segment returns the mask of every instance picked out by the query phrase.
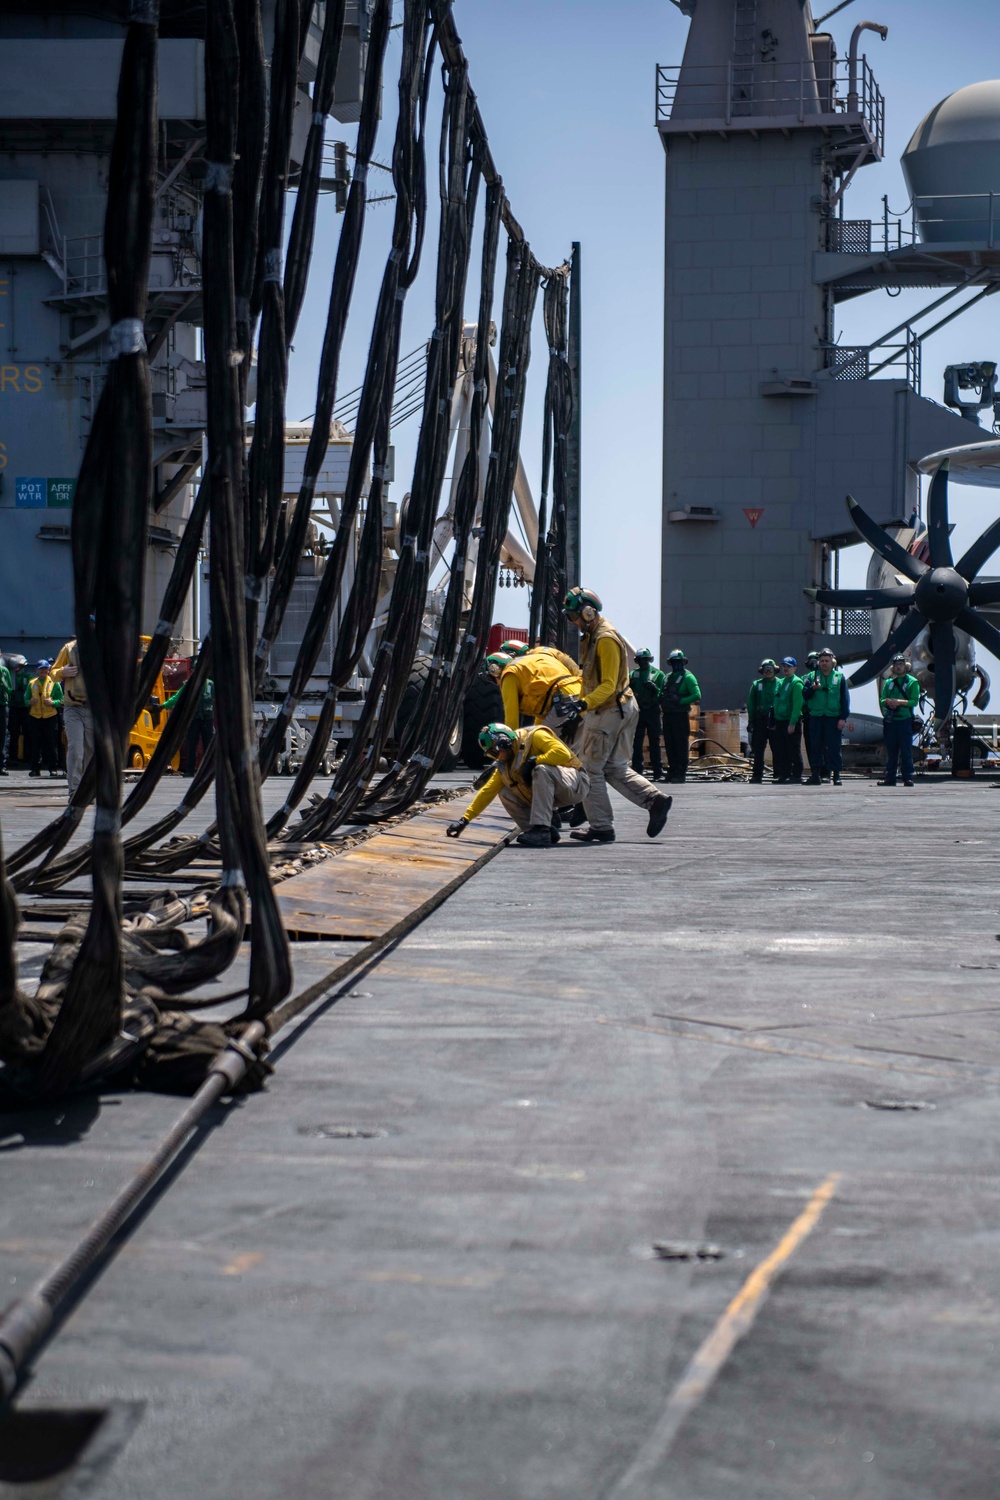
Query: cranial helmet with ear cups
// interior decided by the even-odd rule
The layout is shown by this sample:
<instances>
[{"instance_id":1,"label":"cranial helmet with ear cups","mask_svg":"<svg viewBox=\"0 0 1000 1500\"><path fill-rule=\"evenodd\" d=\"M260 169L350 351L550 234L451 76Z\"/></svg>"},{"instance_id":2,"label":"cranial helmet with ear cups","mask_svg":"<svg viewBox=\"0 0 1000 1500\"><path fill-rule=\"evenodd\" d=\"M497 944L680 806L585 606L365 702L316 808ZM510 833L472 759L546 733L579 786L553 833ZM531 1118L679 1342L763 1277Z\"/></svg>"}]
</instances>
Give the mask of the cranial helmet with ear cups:
<instances>
[{"instance_id":1,"label":"cranial helmet with ear cups","mask_svg":"<svg viewBox=\"0 0 1000 1500\"><path fill-rule=\"evenodd\" d=\"M564 612L568 614L579 614L587 622L593 619L604 609L600 598L595 592L578 586L570 590L565 596L562 607Z\"/></svg>"}]
</instances>

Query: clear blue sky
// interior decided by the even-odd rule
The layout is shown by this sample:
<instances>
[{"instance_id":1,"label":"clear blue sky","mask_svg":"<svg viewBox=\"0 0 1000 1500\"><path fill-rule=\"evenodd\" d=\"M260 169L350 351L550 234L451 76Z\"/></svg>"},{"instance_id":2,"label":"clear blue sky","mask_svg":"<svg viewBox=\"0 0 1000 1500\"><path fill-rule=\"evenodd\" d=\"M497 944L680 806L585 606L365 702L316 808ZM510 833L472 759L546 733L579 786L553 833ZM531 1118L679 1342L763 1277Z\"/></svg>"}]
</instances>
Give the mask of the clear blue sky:
<instances>
[{"instance_id":1,"label":"clear blue sky","mask_svg":"<svg viewBox=\"0 0 1000 1500\"><path fill-rule=\"evenodd\" d=\"M681 61L688 22L669 0L620 0L612 6L588 0L456 0L454 11L490 140L515 213L542 262L557 263L579 239L583 258L583 580L602 594L608 612L633 640L657 646L659 631L663 199L663 153L654 123L654 65ZM885 44L872 34L863 43L886 99L887 147L884 164L864 168L849 191L846 214L880 217L883 192L896 210L907 204L898 156L922 115L949 92L995 73L1000 52L1000 9L995 0L968 0L962 5L925 0L857 0L829 23L842 55L856 21L871 18L890 27ZM289 418L309 414L339 221L328 198L321 211L320 242L291 368ZM1000 359L1000 310L990 299L924 344L924 395L941 400L943 366L957 360ZM341 390L359 383L391 222L391 204L369 210L364 251L342 369ZM917 292L891 299L877 292L847 305L840 320L844 343L868 342L932 299L933 292ZM539 320L535 335L523 452L532 484L537 493L545 347ZM430 234L420 278L408 301L403 351L419 346L432 326L434 235ZM959 548L1000 510L1000 493L954 489L952 511ZM375 155L390 161L399 37L396 32L388 50L384 118ZM416 419L397 430L397 499L404 493ZM500 591L496 617L515 624L524 616L524 593ZM327 134L353 141L353 128L330 123ZM851 560L863 574L868 549L857 548ZM383 174L375 172L369 190L379 192ZM1000 663L986 662L997 678L1000 702ZM466 310L474 316L475 290L472 284Z\"/></svg>"}]
</instances>

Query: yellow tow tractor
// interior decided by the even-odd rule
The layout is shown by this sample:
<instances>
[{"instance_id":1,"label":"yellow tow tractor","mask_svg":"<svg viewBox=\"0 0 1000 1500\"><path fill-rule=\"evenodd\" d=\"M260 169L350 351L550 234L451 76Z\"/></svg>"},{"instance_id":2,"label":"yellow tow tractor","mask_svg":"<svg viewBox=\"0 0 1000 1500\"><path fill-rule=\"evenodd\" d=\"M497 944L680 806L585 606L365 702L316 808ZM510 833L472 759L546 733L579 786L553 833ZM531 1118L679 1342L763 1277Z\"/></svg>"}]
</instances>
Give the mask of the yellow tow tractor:
<instances>
[{"instance_id":1,"label":"yellow tow tractor","mask_svg":"<svg viewBox=\"0 0 1000 1500\"><path fill-rule=\"evenodd\" d=\"M127 769L143 770L153 754L170 713L161 706L182 684L190 674L190 661L182 657L167 657L155 681L148 706L142 709L131 731L125 761ZM140 662L153 638L142 635ZM179 750L170 763L170 770L179 771L180 757Z\"/></svg>"}]
</instances>

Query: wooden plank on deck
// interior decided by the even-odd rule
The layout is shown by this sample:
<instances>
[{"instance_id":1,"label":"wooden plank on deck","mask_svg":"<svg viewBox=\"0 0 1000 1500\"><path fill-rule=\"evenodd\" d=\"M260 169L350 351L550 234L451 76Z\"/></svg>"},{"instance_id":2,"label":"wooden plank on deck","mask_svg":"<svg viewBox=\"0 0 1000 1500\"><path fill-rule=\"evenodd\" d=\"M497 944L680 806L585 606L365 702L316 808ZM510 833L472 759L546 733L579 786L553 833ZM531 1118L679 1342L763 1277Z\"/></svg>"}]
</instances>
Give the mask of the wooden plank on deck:
<instances>
[{"instance_id":1,"label":"wooden plank on deck","mask_svg":"<svg viewBox=\"0 0 1000 1500\"><path fill-rule=\"evenodd\" d=\"M446 838L446 826L460 816L472 800L471 796L445 802L381 832L354 848L280 884L276 899L290 937L372 940L381 937L456 882L513 831L512 823L499 807L489 809L456 840Z\"/></svg>"}]
</instances>

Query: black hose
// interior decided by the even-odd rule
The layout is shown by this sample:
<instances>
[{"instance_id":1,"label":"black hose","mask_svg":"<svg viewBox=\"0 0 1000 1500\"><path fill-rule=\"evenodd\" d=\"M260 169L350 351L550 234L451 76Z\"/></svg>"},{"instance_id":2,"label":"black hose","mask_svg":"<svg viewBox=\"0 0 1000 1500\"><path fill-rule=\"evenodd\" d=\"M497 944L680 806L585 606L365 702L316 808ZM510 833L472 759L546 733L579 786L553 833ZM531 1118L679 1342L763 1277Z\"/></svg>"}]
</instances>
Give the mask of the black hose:
<instances>
[{"instance_id":1,"label":"black hose","mask_svg":"<svg viewBox=\"0 0 1000 1500\"><path fill-rule=\"evenodd\" d=\"M192 511L185 525L161 607L161 614L148 649L140 664L133 716L133 723L145 707L170 645L171 635L192 582L201 545L208 505L208 485L203 481L199 488ZM96 783L96 769L92 760L86 766L80 783L65 810L11 855L7 867L19 891L31 889L37 876L66 845L78 828L84 812L93 800ZM45 858L35 869L28 868L44 854Z\"/></svg>"},{"instance_id":2,"label":"black hose","mask_svg":"<svg viewBox=\"0 0 1000 1500\"><path fill-rule=\"evenodd\" d=\"M569 441L574 409L568 335L569 311L568 264L548 274L543 299L543 316L549 348L549 362L546 392L546 412L550 417L553 507L551 525L546 533L540 514L538 555L544 559L540 578L537 573L532 598L533 612L537 596L539 639L566 651L570 645L569 626L561 606L570 582L567 576L567 502L570 456Z\"/></svg>"},{"instance_id":3,"label":"black hose","mask_svg":"<svg viewBox=\"0 0 1000 1500\"><path fill-rule=\"evenodd\" d=\"M311 680L340 589L348 554L353 544L353 527L368 474L384 389L394 387L404 295L415 274L421 240L424 203L422 192L422 127L418 132L417 115L423 120L426 104L425 18L421 5L406 0L399 92L400 108L394 153L394 178L397 195L392 247L383 273L358 417L336 537L328 558L290 678L287 696L265 737L261 751L261 768L267 776L275 761L294 708Z\"/></svg>"},{"instance_id":4,"label":"black hose","mask_svg":"<svg viewBox=\"0 0 1000 1500\"><path fill-rule=\"evenodd\" d=\"M256 282L253 306L261 309L258 349L256 412L247 473L245 612L249 659L253 659L259 603L273 557L283 489L285 401L287 388L287 344L282 266L285 207L300 50L301 12L299 0L276 0L274 19L274 43L271 61L267 148L261 197Z\"/></svg>"},{"instance_id":5,"label":"black hose","mask_svg":"<svg viewBox=\"0 0 1000 1500\"><path fill-rule=\"evenodd\" d=\"M238 66L232 0L209 0L207 9L206 70L207 169L204 208L204 280L213 293L205 302L205 342L208 420L208 469L210 480L210 604L214 653L223 670L216 673L218 764L216 805L225 884L247 889L252 906L249 1012L267 1012L291 987L290 952L270 878L253 729L252 683L247 656L243 536L241 509L244 430L237 360L233 242L232 175L236 141Z\"/></svg>"},{"instance_id":6,"label":"black hose","mask_svg":"<svg viewBox=\"0 0 1000 1500\"><path fill-rule=\"evenodd\" d=\"M548 503L551 474L552 432L552 413L549 387L547 383L543 411L542 463L538 513L538 543L536 548L535 567L530 600L529 623L529 643L533 646L544 642L546 626L545 613L547 562L546 538L548 527Z\"/></svg>"},{"instance_id":7,"label":"black hose","mask_svg":"<svg viewBox=\"0 0 1000 1500\"><path fill-rule=\"evenodd\" d=\"M313 113L300 172L290 234L284 284L286 334L289 342L293 339L304 299L315 233L316 212L321 177L325 122L333 107L336 79L342 44L346 12L346 0L327 0L315 82L313 86Z\"/></svg>"},{"instance_id":8,"label":"black hose","mask_svg":"<svg viewBox=\"0 0 1000 1500\"><path fill-rule=\"evenodd\" d=\"M340 523L282 708L256 758L252 700L291 595L336 400L339 359L361 244L368 167L374 145L392 0L375 0L355 170L337 254L305 477L279 549L287 346L300 312L314 235L322 140L320 119L312 121L282 284L279 257L298 64L313 5L307 0L278 0L269 115L259 0L208 0L206 33L207 127L203 270L209 423L207 464L149 650L136 671L139 601L150 485L148 371L131 350L114 361L81 471L74 525L77 631L97 727L98 751L66 813L7 862L16 880L53 890L82 869L87 849L58 858L97 788L99 816L91 852L96 896L86 934L69 933L46 983L46 1001L63 1006L48 1035L46 1087L61 1087L116 1029L124 995L151 981L173 993L226 969L242 938L249 896L253 911L248 1015L273 1015L290 985L289 953L270 877L260 791L330 628L366 485L369 491L355 574L339 626L320 720L288 799L268 831L278 831L304 796L325 752L340 693L361 659L378 604L383 550L382 508L390 423L423 409L412 492L400 518L402 546L368 696L327 797L306 815L295 837L323 836L356 812L396 724L420 638L433 532L448 449L448 413L459 360L472 224L481 181L487 188L470 449L456 488L453 559L427 683L397 746L397 763L366 801L365 821L403 809L422 791L441 755L485 647L517 461L532 312L540 278L560 277L537 264L512 213L492 158L447 0L405 0L393 173L396 197L392 252L383 277L364 381L357 396L355 441ZM189 688L172 713L149 768L122 808L123 823L145 804L183 736L215 650L218 731L179 806L122 845L120 835L121 762L127 733L153 685L195 568L206 514L210 515L212 646L204 645ZM144 26L152 42L138 70L127 45L108 210L109 279L114 318L135 318L146 276L135 276L150 225L155 157L155 4L134 0L129 35ZM440 41L445 62L435 334L400 361L403 303L420 265L426 222L425 132L434 53ZM222 857L224 882L209 900L210 933L193 945L176 930L186 908L178 903L122 936L122 875L170 874L201 854ZM492 298L501 221L509 238L492 451L479 508ZM17 915L0 848L0 1017L18 1007L13 950ZM330 0L315 92L317 117L330 106L343 28L344 0ZM216 773L216 825L201 835L160 844L203 798ZM260 311L257 422L248 466L243 414L254 329ZM262 631L254 649L256 604L276 550L279 554ZM466 609L468 561L478 540L476 583ZM66 995L58 988L72 963Z\"/></svg>"},{"instance_id":9,"label":"black hose","mask_svg":"<svg viewBox=\"0 0 1000 1500\"><path fill-rule=\"evenodd\" d=\"M406 526L418 526L418 598L425 595L430 569L430 548L450 440L450 413L464 327L464 302L474 216L481 176L469 135L468 112L470 101L466 67L446 70L446 98L442 122L441 199L436 311L438 323L431 341L422 422ZM465 586L464 570L453 563L437 638L421 697L404 730L394 766L366 801L366 809L384 797L406 766L413 786L424 785L445 747L454 720L445 721L452 695L446 690L451 673ZM473 515L461 516L456 525L456 556L463 556ZM413 659L419 638L421 612L410 610ZM419 745L423 753L412 761Z\"/></svg>"},{"instance_id":10,"label":"black hose","mask_svg":"<svg viewBox=\"0 0 1000 1500\"><path fill-rule=\"evenodd\" d=\"M242 399L246 405L251 353L259 308L253 306L258 259L260 204L267 134L267 67L264 47L260 0L241 0L235 11L239 60L237 143L237 158L233 175L233 211L234 223L236 347L242 358L239 368Z\"/></svg>"},{"instance_id":11,"label":"black hose","mask_svg":"<svg viewBox=\"0 0 1000 1500\"><path fill-rule=\"evenodd\" d=\"M383 64L392 16L392 0L376 0L371 26L357 145L356 166L341 230L332 283L317 385L316 409L304 463L302 484L271 586L263 628L256 648L255 673L258 682L261 678L276 638L293 588L308 529L317 479L327 451L342 346L360 254L364 222L367 172L377 133ZM329 610L317 633L323 639L336 595L331 593Z\"/></svg>"},{"instance_id":12,"label":"black hose","mask_svg":"<svg viewBox=\"0 0 1000 1500\"><path fill-rule=\"evenodd\" d=\"M84 455L73 508L72 535L76 636L93 719L97 803L92 852L93 901L87 928L67 982L65 996L41 1058L40 1080L43 1090L57 1092L118 1029L123 1001L121 930L123 864L120 831L120 808L124 757L135 694L149 505L152 499L152 401L143 327L149 270L156 175L158 6L148 0L132 0L119 79L117 119L110 162L105 235L111 346L109 371Z\"/></svg>"}]
</instances>

